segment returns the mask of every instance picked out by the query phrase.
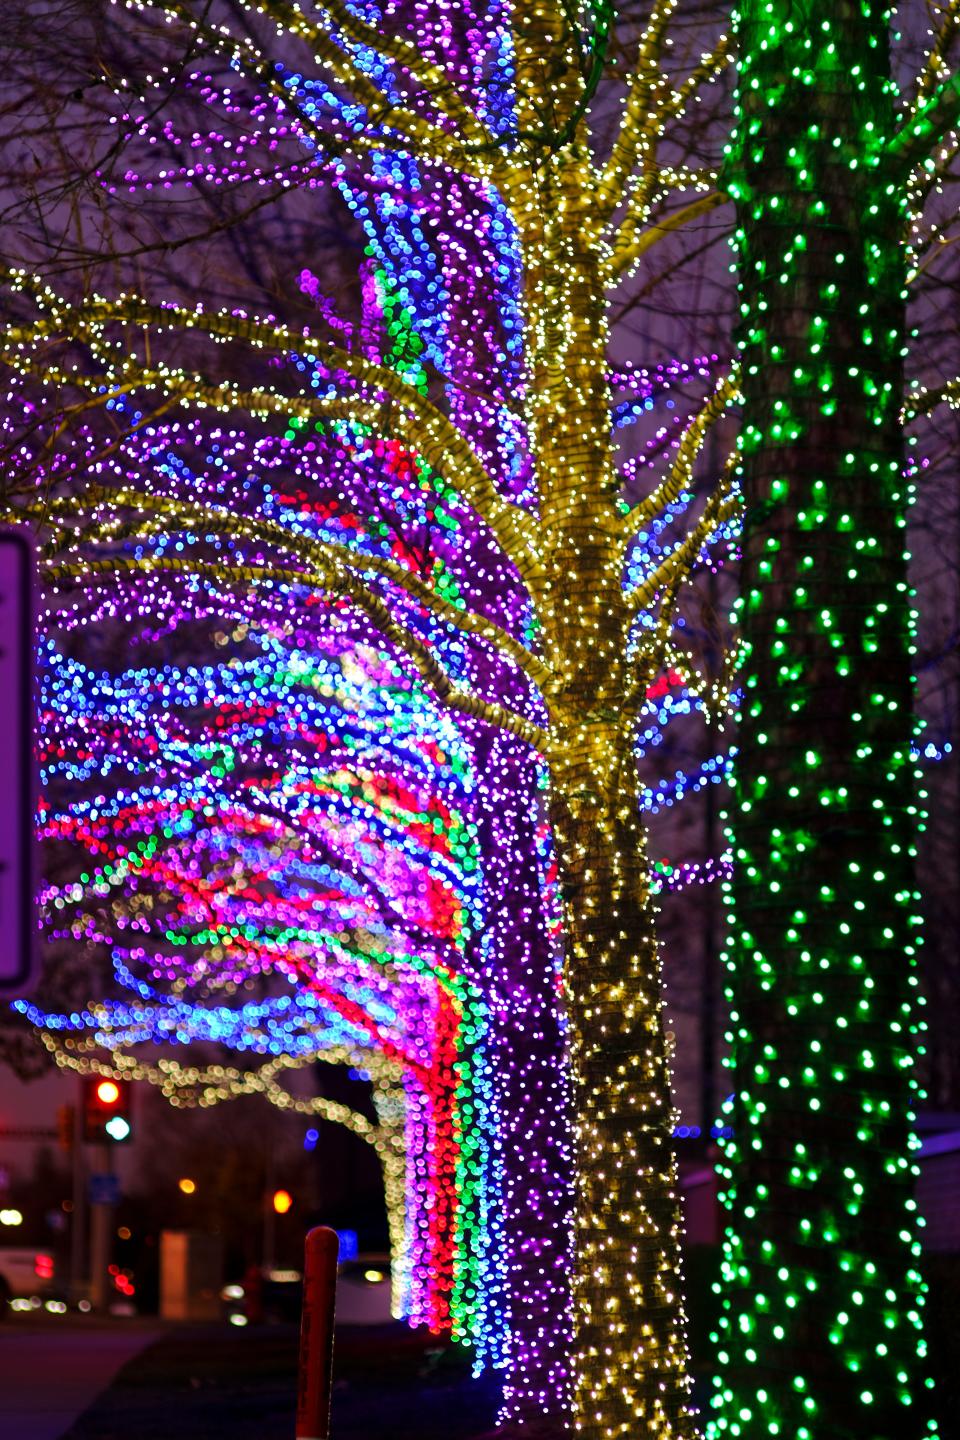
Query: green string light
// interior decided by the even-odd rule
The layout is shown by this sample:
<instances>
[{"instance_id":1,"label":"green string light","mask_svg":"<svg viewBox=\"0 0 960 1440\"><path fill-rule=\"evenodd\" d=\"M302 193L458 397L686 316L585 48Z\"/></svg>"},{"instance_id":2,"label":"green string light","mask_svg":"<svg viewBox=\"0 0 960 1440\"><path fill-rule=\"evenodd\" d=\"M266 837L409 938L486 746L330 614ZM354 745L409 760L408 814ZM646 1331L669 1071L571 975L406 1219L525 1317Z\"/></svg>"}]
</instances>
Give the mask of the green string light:
<instances>
[{"instance_id":1,"label":"green string light","mask_svg":"<svg viewBox=\"0 0 960 1440\"><path fill-rule=\"evenodd\" d=\"M727 990L734 1090L720 1181L727 1213L712 1436L814 1440L916 1440L938 1434L928 1401L911 1126L922 1025L918 1018L915 776L911 759L913 629L904 548L903 443L900 422L904 333L903 202L883 157L896 123L888 44L889 7L867 0L744 0L736 21L741 56L736 131L723 176L737 207L744 412L740 473L745 503L742 598L736 610L744 645L742 733L729 835L736 865L728 890Z\"/></svg>"}]
</instances>

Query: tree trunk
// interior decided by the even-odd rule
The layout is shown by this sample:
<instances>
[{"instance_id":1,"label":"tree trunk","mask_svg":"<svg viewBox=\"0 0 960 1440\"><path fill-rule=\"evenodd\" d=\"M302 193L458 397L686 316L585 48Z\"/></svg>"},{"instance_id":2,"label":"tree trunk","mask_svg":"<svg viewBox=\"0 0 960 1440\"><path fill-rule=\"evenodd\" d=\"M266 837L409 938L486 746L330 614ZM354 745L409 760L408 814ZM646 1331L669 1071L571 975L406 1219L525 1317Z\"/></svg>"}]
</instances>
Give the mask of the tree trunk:
<instances>
[{"instance_id":1,"label":"tree trunk","mask_svg":"<svg viewBox=\"0 0 960 1440\"><path fill-rule=\"evenodd\" d=\"M643 1433L674 1438L693 1435L679 1261L681 1223L672 1140L673 1118L668 1046L663 1023L660 969L643 831L639 817L632 726L625 710L633 671L627 656L628 617L624 602L610 431L605 311L596 255L584 240L588 203L575 151L564 151L542 175L537 220L527 222L527 321L533 341L532 394L544 570L535 588L545 652L556 678L551 700L551 817L566 919L566 974L575 1123L574 1422L579 1434L592 1440Z\"/></svg>"},{"instance_id":2,"label":"tree trunk","mask_svg":"<svg viewBox=\"0 0 960 1440\"><path fill-rule=\"evenodd\" d=\"M867 0L814 0L803 10L749 0L742 7L738 150L728 180L740 213L744 417L742 478L745 504L741 614L744 688L732 833L735 869L728 967L736 1103L724 1177L731 1222L726 1239L716 1436L909 1440L934 1433L924 1392L917 1235L909 1145L916 1047L914 837L916 822L911 759L911 614L904 553L905 506L900 425L904 321L899 184L869 154L893 129L886 9Z\"/></svg>"},{"instance_id":3,"label":"tree trunk","mask_svg":"<svg viewBox=\"0 0 960 1440\"><path fill-rule=\"evenodd\" d=\"M558 738L553 771L552 818L566 912L567 977L576 1136L576 1180L574 1304L574 1412L578 1433L591 1439L642 1434L682 1438L697 1433L689 1402L685 1321L680 1284L681 1217L672 1134L674 1122L668 1040L664 1030L660 970L643 832L638 818L633 759L626 744L615 750L610 727L590 714L589 690L583 690L583 722ZM605 782L600 790L591 756L604 756Z\"/></svg>"},{"instance_id":4,"label":"tree trunk","mask_svg":"<svg viewBox=\"0 0 960 1440\"><path fill-rule=\"evenodd\" d=\"M507 1347L502 1416L527 1428L545 1420L552 1423L554 1435L563 1433L569 1416L571 1166L569 1102L561 1003L538 863L535 812L539 761L520 740L501 734L491 736L479 754L485 887L486 894L483 943L485 988L489 1001L497 1101L501 1123L502 1201L499 1236L504 1274Z\"/></svg>"}]
</instances>

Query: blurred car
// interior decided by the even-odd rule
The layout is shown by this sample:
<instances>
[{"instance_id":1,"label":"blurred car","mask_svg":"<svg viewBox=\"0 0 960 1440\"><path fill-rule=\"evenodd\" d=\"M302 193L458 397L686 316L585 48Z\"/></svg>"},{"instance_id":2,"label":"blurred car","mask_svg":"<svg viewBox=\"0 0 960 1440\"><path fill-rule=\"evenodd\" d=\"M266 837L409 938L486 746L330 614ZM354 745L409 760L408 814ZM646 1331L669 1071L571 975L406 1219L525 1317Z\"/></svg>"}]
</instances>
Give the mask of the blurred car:
<instances>
[{"instance_id":1,"label":"blurred car","mask_svg":"<svg viewBox=\"0 0 960 1440\"><path fill-rule=\"evenodd\" d=\"M360 1255L355 1259L339 1264L336 1303L336 1324L341 1325L375 1325L388 1323L391 1319L391 1267L387 1255Z\"/></svg>"},{"instance_id":2,"label":"blurred car","mask_svg":"<svg viewBox=\"0 0 960 1440\"><path fill-rule=\"evenodd\" d=\"M228 1321L237 1325L267 1323L299 1322L302 1304L302 1275L300 1271L272 1269L265 1272L252 1266L241 1282L224 1286L221 1295ZM342 1262L338 1268L336 1304L336 1324L341 1325L376 1325L391 1321L391 1271L389 1258L382 1254L369 1254Z\"/></svg>"},{"instance_id":3,"label":"blurred car","mask_svg":"<svg viewBox=\"0 0 960 1440\"><path fill-rule=\"evenodd\" d=\"M60 1299L56 1274L56 1265L53 1255L34 1246L0 1246L0 1318L6 1315L10 1306L17 1308L34 1308L47 1299Z\"/></svg>"}]
</instances>

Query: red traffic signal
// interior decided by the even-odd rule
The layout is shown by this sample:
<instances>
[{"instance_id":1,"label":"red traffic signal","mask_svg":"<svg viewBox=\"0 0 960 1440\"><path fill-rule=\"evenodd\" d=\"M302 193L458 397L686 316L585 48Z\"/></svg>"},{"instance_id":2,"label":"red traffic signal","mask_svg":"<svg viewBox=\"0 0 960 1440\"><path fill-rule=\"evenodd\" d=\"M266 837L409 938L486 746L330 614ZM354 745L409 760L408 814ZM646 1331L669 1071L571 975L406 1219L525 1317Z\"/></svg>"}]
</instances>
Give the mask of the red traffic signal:
<instances>
[{"instance_id":1,"label":"red traffic signal","mask_svg":"<svg viewBox=\"0 0 960 1440\"><path fill-rule=\"evenodd\" d=\"M83 1120L83 1136L87 1143L122 1143L131 1139L130 1100L129 1085L100 1076L84 1076L82 1080Z\"/></svg>"}]
</instances>

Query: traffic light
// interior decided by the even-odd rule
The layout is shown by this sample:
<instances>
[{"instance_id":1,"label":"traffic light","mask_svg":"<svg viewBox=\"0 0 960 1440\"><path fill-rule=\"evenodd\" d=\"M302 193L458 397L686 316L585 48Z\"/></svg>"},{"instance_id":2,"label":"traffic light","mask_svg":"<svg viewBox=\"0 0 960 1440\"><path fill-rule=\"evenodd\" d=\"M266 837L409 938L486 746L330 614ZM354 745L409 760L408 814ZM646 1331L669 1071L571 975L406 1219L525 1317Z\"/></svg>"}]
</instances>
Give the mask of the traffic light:
<instances>
[{"instance_id":1,"label":"traffic light","mask_svg":"<svg viewBox=\"0 0 960 1440\"><path fill-rule=\"evenodd\" d=\"M60 1105L57 1111L57 1129L59 1145L63 1149L68 1151L72 1150L75 1139L75 1109L73 1105Z\"/></svg>"},{"instance_id":2,"label":"traffic light","mask_svg":"<svg viewBox=\"0 0 960 1440\"><path fill-rule=\"evenodd\" d=\"M82 1080L83 1118L83 1135L86 1143L125 1142L131 1138L130 1101L129 1086L125 1083L98 1076L85 1076Z\"/></svg>"},{"instance_id":3,"label":"traffic light","mask_svg":"<svg viewBox=\"0 0 960 1440\"><path fill-rule=\"evenodd\" d=\"M278 1189L273 1193L272 1200L272 1205L275 1212L280 1215L288 1213L292 1207L293 1203L293 1199L289 1192L284 1189Z\"/></svg>"}]
</instances>

